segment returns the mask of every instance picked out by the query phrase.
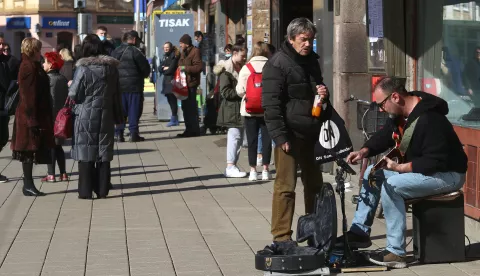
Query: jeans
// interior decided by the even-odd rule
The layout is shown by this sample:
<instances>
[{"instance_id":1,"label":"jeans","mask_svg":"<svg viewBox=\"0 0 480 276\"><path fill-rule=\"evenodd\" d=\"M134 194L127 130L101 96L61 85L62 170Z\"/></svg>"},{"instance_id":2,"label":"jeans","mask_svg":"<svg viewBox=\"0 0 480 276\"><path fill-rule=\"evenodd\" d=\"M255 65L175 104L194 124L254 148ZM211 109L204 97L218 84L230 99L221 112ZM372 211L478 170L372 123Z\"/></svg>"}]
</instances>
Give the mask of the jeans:
<instances>
[{"instance_id":1,"label":"jeans","mask_svg":"<svg viewBox=\"0 0 480 276\"><path fill-rule=\"evenodd\" d=\"M263 147L261 153L263 158L262 165L269 165L270 163L272 147L271 146L271 140L263 117L244 117L245 121L245 126L247 135L248 147L248 158L250 167L256 167L257 162L258 146L260 144L262 139L264 139L265 146ZM261 131L263 134L259 135Z\"/></svg>"},{"instance_id":2,"label":"jeans","mask_svg":"<svg viewBox=\"0 0 480 276\"><path fill-rule=\"evenodd\" d=\"M262 128L260 128L258 132L258 141L257 150L257 154L262 154L263 149L262 132Z\"/></svg>"},{"instance_id":3,"label":"jeans","mask_svg":"<svg viewBox=\"0 0 480 276\"><path fill-rule=\"evenodd\" d=\"M186 129L185 132L187 133L200 134L199 120L196 96L197 87L193 87L195 88L189 88L189 92L188 97L187 99L182 101L182 108L185 125Z\"/></svg>"},{"instance_id":4,"label":"jeans","mask_svg":"<svg viewBox=\"0 0 480 276\"><path fill-rule=\"evenodd\" d=\"M465 179L465 174L450 172L436 173L431 176L423 175L419 173L399 173L387 170L379 170L375 172L376 182L377 187L370 187L368 183L368 178L372 165L370 165L365 172L362 186L359 197L360 198L350 231L359 235L369 235L378 203L381 198L381 200L386 224L387 250L392 253L399 256L406 256L406 250L405 234L406 228L406 209L404 200L451 192L459 190L463 186Z\"/></svg>"},{"instance_id":5,"label":"jeans","mask_svg":"<svg viewBox=\"0 0 480 276\"><path fill-rule=\"evenodd\" d=\"M138 122L140 118L143 107L143 97L142 93L122 93L122 103L124 115L128 117L129 130L131 134L139 134L139 129ZM125 128L125 124L116 125L116 136L123 134Z\"/></svg>"},{"instance_id":6,"label":"jeans","mask_svg":"<svg viewBox=\"0 0 480 276\"><path fill-rule=\"evenodd\" d=\"M228 129L227 140L227 149L226 151L227 163L236 165L236 164L238 160L243 140L243 128L230 128Z\"/></svg>"}]
</instances>

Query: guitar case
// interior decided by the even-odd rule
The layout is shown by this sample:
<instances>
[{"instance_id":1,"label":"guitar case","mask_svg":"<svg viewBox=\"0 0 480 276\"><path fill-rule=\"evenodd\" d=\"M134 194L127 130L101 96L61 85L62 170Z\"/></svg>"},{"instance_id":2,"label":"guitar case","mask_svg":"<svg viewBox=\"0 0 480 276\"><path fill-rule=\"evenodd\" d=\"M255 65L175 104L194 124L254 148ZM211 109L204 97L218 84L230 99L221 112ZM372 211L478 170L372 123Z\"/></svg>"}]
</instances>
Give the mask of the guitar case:
<instances>
[{"instance_id":1,"label":"guitar case","mask_svg":"<svg viewBox=\"0 0 480 276\"><path fill-rule=\"evenodd\" d=\"M302 246L294 247L286 252L279 252L268 245L264 250L259 250L255 256L255 266L257 270L273 272L294 273L298 273L315 270L326 266L326 262L336 242L337 228L337 216L335 194L333 187L330 183L324 183L320 191L316 196L315 205L315 212L312 214L307 214L299 218L297 225L297 242L302 242L307 241L307 246Z\"/></svg>"}]
</instances>

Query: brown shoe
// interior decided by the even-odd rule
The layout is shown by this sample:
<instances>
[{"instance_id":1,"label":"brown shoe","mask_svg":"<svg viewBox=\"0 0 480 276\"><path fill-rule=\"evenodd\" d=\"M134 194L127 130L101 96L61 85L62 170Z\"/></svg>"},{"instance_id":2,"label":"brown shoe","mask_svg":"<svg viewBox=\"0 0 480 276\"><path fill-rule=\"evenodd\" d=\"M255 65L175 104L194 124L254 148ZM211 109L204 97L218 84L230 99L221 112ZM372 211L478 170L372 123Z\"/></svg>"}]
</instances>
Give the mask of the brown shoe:
<instances>
[{"instance_id":1,"label":"brown shoe","mask_svg":"<svg viewBox=\"0 0 480 276\"><path fill-rule=\"evenodd\" d=\"M40 180L42 181L40 182L56 182L55 176L53 175L48 175Z\"/></svg>"},{"instance_id":2,"label":"brown shoe","mask_svg":"<svg viewBox=\"0 0 480 276\"><path fill-rule=\"evenodd\" d=\"M68 181L69 179L68 175L65 173L63 174L61 174L60 179L60 181Z\"/></svg>"},{"instance_id":3,"label":"brown shoe","mask_svg":"<svg viewBox=\"0 0 480 276\"><path fill-rule=\"evenodd\" d=\"M389 250L385 250L377 253L373 253L369 255L369 260L371 263L392 268L404 268L408 267L406 262L405 257L399 256L388 251Z\"/></svg>"}]
</instances>

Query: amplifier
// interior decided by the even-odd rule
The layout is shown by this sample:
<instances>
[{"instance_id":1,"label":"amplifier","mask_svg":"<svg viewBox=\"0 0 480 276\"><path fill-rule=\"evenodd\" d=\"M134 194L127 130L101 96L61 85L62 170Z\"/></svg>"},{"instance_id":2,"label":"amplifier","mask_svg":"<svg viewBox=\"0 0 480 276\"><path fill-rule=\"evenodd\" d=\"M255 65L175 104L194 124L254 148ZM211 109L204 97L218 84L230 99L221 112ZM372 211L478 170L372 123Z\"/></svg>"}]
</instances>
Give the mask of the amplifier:
<instances>
[{"instance_id":1,"label":"amplifier","mask_svg":"<svg viewBox=\"0 0 480 276\"><path fill-rule=\"evenodd\" d=\"M459 193L456 197L446 200L432 200L426 199L413 204L413 243L415 260L416 259L423 263L445 263L465 261L465 239L464 210L464 198L463 193Z\"/></svg>"}]
</instances>

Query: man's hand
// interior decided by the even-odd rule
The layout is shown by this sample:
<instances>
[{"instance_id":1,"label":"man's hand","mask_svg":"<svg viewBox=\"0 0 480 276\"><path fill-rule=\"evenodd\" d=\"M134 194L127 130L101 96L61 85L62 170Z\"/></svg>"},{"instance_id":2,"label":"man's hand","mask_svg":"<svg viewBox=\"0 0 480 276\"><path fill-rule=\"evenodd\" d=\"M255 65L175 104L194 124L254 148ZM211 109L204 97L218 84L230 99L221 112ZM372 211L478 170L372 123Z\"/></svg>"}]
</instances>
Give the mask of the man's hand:
<instances>
[{"instance_id":1,"label":"man's hand","mask_svg":"<svg viewBox=\"0 0 480 276\"><path fill-rule=\"evenodd\" d=\"M165 67L164 65L163 70L165 71L169 69L169 67Z\"/></svg>"},{"instance_id":2,"label":"man's hand","mask_svg":"<svg viewBox=\"0 0 480 276\"><path fill-rule=\"evenodd\" d=\"M327 98L329 94L328 88L324 85L317 85L316 87L318 95L320 95L322 99L325 98Z\"/></svg>"},{"instance_id":3,"label":"man's hand","mask_svg":"<svg viewBox=\"0 0 480 276\"><path fill-rule=\"evenodd\" d=\"M362 148L362 149L358 151L352 152L348 155L346 159L347 163L348 163L356 165L358 161L359 161L367 156L368 156L369 149L367 148Z\"/></svg>"},{"instance_id":4,"label":"man's hand","mask_svg":"<svg viewBox=\"0 0 480 276\"><path fill-rule=\"evenodd\" d=\"M468 93L471 95L473 95L473 90L472 89L468 89Z\"/></svg>"},{"instance_id":5,"label":"man's hand","mask_svg":"<svg viewBox=\"0 0 480 276\"><path fill-rule=\"evenodd\" d=\"M290 151L290 146L289 142L285 142L285 143L281 145L282 150L287 153Z\"/></svg>"},{"instance_id":6,"label":"man's hand","mask_svg":"<svg viewBox=\"0 0 480 276\"><path fill-rule=\"evenodd\" d=\"M408 173L412 172L412 164L411 162L402 164L398 164L398 163L392 160L387 157L382 158L387 162L386 169L389 170L401 173Z\"/></svg>"},{"instance_id":7,"label":"man's hand","mask_svg":"<svg viewBox=\"0 0 480 276\"><path fill-rule=\"evenodd\" d=\"M398 173L398 168L399 164L396 162L387 157L382 158L387 162L386 167L387 169L393 171L397 171Z\"/></svg>"}]
</instances>

